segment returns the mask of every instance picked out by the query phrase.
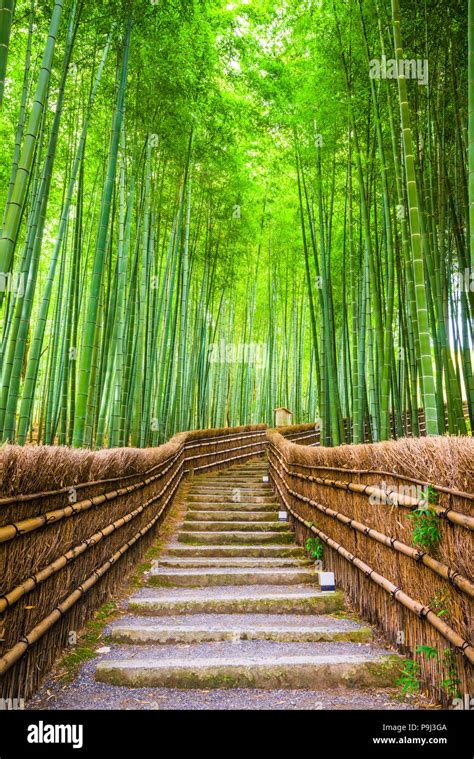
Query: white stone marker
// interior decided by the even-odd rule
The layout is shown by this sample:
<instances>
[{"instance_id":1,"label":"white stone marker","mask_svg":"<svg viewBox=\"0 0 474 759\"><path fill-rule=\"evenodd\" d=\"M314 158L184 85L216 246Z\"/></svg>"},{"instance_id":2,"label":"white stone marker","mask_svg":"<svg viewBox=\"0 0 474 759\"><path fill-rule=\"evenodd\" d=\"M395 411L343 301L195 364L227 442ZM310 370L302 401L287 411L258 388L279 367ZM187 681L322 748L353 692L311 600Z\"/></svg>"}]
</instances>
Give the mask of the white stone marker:
<instances>
[{"instance_id":1,"label":"white stone marker","mask_svg":"<svg viewBox=\"0 0 474 759\"><path fill-rule=\"evenodd\" d=\"M320 571L319 573L320 591L335 591L335 581L333 572L324 572Z\"/></svg>"}]
</instances>

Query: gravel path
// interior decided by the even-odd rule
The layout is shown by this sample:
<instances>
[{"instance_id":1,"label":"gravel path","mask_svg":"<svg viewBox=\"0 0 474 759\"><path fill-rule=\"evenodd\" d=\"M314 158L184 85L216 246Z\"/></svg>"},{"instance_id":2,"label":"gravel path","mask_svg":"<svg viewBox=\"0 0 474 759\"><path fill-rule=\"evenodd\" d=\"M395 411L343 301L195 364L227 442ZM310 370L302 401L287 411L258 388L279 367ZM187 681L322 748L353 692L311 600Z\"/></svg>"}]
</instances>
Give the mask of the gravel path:
<instances>
[{"instance_id":1,"label":"gravel path","mask_svg":"<svg viewBox=\"0 0 474 759\"><path fill-rule=\"evenodd\" d=\"M29 709L47 709L52 710L75 709L126 710L330 710L383 710L413 709L411 705L398 701L396 691L378 690L355 691L347 689L320 691L292 690L275 690L269 691L254 689L183 690L158 688L136 688L116 687L98 683L93 678L93 666L89 663L84 668L79 678L71 685L61 685L51 682L46 684L28 705Z\"/></svg>"}]
</instances>

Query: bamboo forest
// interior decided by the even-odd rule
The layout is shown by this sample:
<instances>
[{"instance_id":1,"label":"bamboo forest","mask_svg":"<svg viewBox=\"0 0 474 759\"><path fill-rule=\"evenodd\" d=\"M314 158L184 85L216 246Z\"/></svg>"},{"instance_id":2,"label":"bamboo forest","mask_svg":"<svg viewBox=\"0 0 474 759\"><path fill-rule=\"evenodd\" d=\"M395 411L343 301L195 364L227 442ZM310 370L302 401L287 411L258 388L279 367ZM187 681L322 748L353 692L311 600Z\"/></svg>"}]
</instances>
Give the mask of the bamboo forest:
<instances>
[{"instance_id":1,"label":"bamboo forest","mask_svg":"<svg viewBox=\"0 0 474 759\"><path fill-rule=\"evenodd\" d=\"M295 423L320 421L326 445L363 441L367 425L372 442L391 437L391 414L399 437L406 417L418 429L417 407L424 408L427 434L467 434L474 420L472 337L474 230L474 78L472 50L469 69L466 3L357 1L201 2L195 0L123 3L18 1L2 0L1 96L1 173L0 306L2 315L0 427L3 441L55 443L77 446L153 446L180 430L272 421L274 407L289 407ZM344 431L343 419L351 417L354 429Z\"/></svg>"},{"instance_id":2,"label":"bamboo forest","mask_svg":"<svg viewBox=\"0 0 474 759\"><path fill-rule=\"evenodd\" d=\"M0 0L0 715L5 710L92 711L356 711L359 721L321 723L344 753L367 749L369 736L407 727L371 722L370 712L432 710L392 742L442 743L422 731L447 731L443 755L461 758L462 723L444 717L448 710L474 710L474 0ZM92 731L79 725L30 724L0 732L0 759L31 754L27 744L58 743L92 751ZM121 731L105 720L99 731L116 757L139 730L126 720ZM180 722L173 736L188 737Z\"/></svg>"}]
</instances>

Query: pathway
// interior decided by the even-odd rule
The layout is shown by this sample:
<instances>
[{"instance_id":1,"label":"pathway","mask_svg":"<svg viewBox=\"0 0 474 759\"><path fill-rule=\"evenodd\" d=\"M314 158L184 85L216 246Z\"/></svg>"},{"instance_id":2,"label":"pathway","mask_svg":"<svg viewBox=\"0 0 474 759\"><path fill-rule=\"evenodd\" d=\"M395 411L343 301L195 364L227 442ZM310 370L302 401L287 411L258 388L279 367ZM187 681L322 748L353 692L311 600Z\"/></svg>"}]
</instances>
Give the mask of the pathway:
<instances>
[{"instance_id":1,"label":"pathway","mask_svg":"<svg viewBox=\"0 0 474 759\"><path fill-rule=\"evenodd\" d=\"M49 708L81 707L105 708L401 708L393 689L399 674L400 658L372 641L372 630L345 612L343 593L319 590L317 573L296 542L287 522L278 521L278 504L270 487L266 462L258 460L192 479L187 486L187 511L179 530L147 574L146 585L128 599L126 615L111 623L108 633L111 649L85 665L79 678L80 694L73 684L52 697ZM44 687L32 704L44 707Z\"/></svg>"}]
</instances>

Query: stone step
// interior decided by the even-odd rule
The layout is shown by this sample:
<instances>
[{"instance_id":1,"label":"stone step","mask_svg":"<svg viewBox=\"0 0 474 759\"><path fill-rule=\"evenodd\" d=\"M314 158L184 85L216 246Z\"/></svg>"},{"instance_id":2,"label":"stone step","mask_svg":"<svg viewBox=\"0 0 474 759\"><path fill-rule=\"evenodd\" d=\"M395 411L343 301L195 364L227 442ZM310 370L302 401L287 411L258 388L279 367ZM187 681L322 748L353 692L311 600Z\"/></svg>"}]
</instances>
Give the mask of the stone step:
<instances>
[{"instance_id":1,"label":"stone step","mask_svg":"<svg viewBox=\"0 0 474 759\"><path fill-rule=\"evenodd\" d=\"M259 468L245 470L243 469L239 470L237 469L233 470L229 470L227 474L230 476L236 477L239 476L244 478L247 477L259 477L260 479L264 476L269 476L268 466L266 469L257 469ZM216 476L224 476L224 474L221 475L216 472Z\"/></svg>"},{"instance_id":2,"label":"stone step","mask_svg":"<svg viewBox=\"0 0 474 759\"><path fill-rule=\"evenodd\" d=\"M234 483L227 481L226 484L222 484L220 485L216 483L212 484L190 484L189 488L189 492L215 492L220 494L231 493L235 491L247 492L247 493L256 495L265 496L275 495L272 489L268 485L267 483L261 483L256 485L252 485L247 483L239 482Z\"/></svg>"},{"instance_id":3,"label":"stone step","mask_svg":"<svg viewBox=\"0 0 474 759\"><path fill-rule=\"evenodd\" d=\"M196 643L231 640L235 643L244 640L266 640L278 642L329 642L344 641L365 643L372 640L372 629L351 620L337 619L322 615L282 615L248 614L244 615L232 614L207 614L203 615L182 615L176 618L158 617L160 618L133 617L123 618L114 622L105 637L114 643L124 643L134 645Z\"/></svg>"},{"instance_id":4,"label":"stone step","mask_svg":"<svg viewBox=\"0 0 474 759\"><path fill-rule=\"evenodd\" d=\"M169 557L165 555L153 562L153 566L159 566L177 568L230 567L242 567L253 568L264 567L268 568L279 567L298 567L311 566L313 562L308 559L300 559L272 557L268 558L255 557L203 558Z\"/></svg>"},{"instance_id":5,"label":"stone step","mask_svg":"<svg viewBox=\"0 0 474 759\"><path fill-rule=\"evenodd\" d=\"M228 471L222 472L215 472L211 475L203 476L206 480L226 480L230 477L233 479L239 478L244 479L255 479L260 481L264 476L268 477L268 470L262 469L229 469Z\"/></svg>"},{"instance_id":6,"label":"stone step","mask_svg":"<svg viewBox=\"0 0 474 759\"><path fill-rule=\"evenodd\" d=\"M267 483L251 484L240 481L231 482L227 480L221 483L191 483L189 489L191 491L209 491L214 490L218 492L231 492L234 490L241 490L260 495L272 495L273 493L271 486Z\"/></svg>"},{"instance_id":7,"label":"stone step","mask_svg":"<svg viewBox=\"0 0 474 759\"><path fill-rule=\"evenodd\" d=\"M263 467L268 468L268 461L264 453L260 453L262 454L257 454L253 457L248 459L244 462L238 461L233 464L229 465L229 470L237 470L250 468L255 467Z\"/></svg>"},{"instance_id":8,"label":"stone step","mask_svg":"<svg viewBox=\"0 0 474 759\"><path fill-rule=\"evenodd\" d=\"M217 493L232 493L233 490L240 490L247 493L257 495L274 495L273 490L266 483L258 484L246 484L240 480L233 482L225 481L227 482L221 484L213 482L206 482L206 484L193 483L189 488L190 493L196 492L197 493L208 492L213 490Z\"/></svg>"},{"instance_id":9,"label":"stone step","mask_svg":"<svg viewBox=\"0 0 474 759\"><path fill-rule=\"evenodd\" d=\"M216 499L229 500L235 503L242 501L246 503L254 503L253 498L263 498L263 501L277 501L275 494L269 491L263 493L255 490L255 488L193 488L188 490L187 497L192 499L199 496L201 498L207 497L211 499Z\"/></svg>"},{"instance_id":10,"label":"stone step","mask_svg":"<svg viewBox=\"0 0 474 759\"><path fill-rule=\"evenodd\" d=\"M144 589L129 599L129 608L132 613L155 615L170 615L196 613L224 613L228 614L243 613L310 614L329 614L343 609L344 601L342 593L338 591L321 591L305 586L263 586L253 585L248 587L236 586L223 586L214 588Z\"/></svg>"},{"instance_id":11,"label":"stone step","mask_svg":"<svg viewBox=\"0 0 474 759\"><path fill-rule=\"evenodd\" d=\"M261 522L268 522L272 516L275 521L278 517L278 512L261 511L248 512L235 510L227 511L207 511L202 509L198 510L190 509L186 514L185 520L190 522L197 521L228 521Z\"/></svg>"},{"instance_id":12,"label":"stone step","mask_svg":"<svg viewBox=\"0 0 474 759\"><path fill-rule=\"evenodd\" d=\"M258 503L230 502L195 502L189 503L189 507L195 513L199 511L209 512L212 511L221 511L227 513L231 513L235 511L239 512L260 513L265 512L276 513L279 509L279 505L276 503L266 503L262 504Z\"/></svg>"},{"instance_id":13,"label":"stone step","mask_svg":"<svg viewBox=\"0 0 474 759\"><path fill-rule=\"evenodd\" d=\"M294 542L294 535L292 532L272 531L248 532L243 530L239 531L209 531L206 526L206 531L192 531L184 530L179 533L178 537L178 541L184 543L200 545L207 544L223 545L230 544L247 544L252 545L264 543L273 543L278 544Z\"/></svg>"},{"instance_id":14,"label":"stone step","mask_svg":"<svg viewBox=\"0 0 474 759\"><path fill-rule=\"evenodd\" d=\"M269 585L318 584L318 575L313 569L305 568L255 568L251 569L239 568L165 569L161 567L154 567L147 573L147 584L151 586L172 587L194 587L244 585Z\"/></svg>"},{"instance_id":15,"label":"stone step","mask_svg":"<svg viewBox=\"0 0 474 759\"><path fill-rule=\"evenodd\" d=\"M400 675L402 659L396 655L390 654L375 655L367 651L354 652L354 644L286 644L258 641L248 641L236 645L231 643L206 643L192 647L166 646L158 650L141 646L132 659L130 647L124 647L123 658L114 651L115 658L105 659L97 664L95 677L98 682L131 687L210 688L290 688L301 689L336 688L342 686L356 688L393 687ZM318 646L325 647L326 653L317 653ZM340 649L347 647L347 653Z\"/></svg>"},{"instance_id":16,"label":"stone step","mask_svg":"<svg viewBox=\"0 0 474 759\"><path fill-rule=\"evenodd\" d=\"M255 522L251 521L201 521L185 520L182 525L182 530L187 531L199 531L226 532L230 531L245 532L288 532L288 522L270 521Z\"/></svg>"},{"instance_id":17,"label":"stone step","mask_svg":"<svg viewBox=\"0 0 474 759\"><path fill-rule=\"evenodd\" d=\"M191 492L187 494L186 499L189 502L195 502L233 503L272 504L276 506L278 503L273 495L259 495L249 494L240 490L238 494L233 494L231 490L227 493L219 493L213 489L209 491Z\"/></svg>"},{"instance_id":18,"label":"stone step","mask_svg":"<svg viewBox=\"0 0 474 759\"><path fill-rule=\"evenodd\" d=\"M264 458L256 460L237 461L224 469L220 469L212 471L212 476L223 473L250 472L248 471L264 469L266 472L269 467L268 461Z\"/></svg>"},{"instance_id":19,"label":"stone step","mask_svg":"<svg viewBox=\"0 0 474 759\"><path fill-rule=\"evenodd\" d=\"M210 478L199 480L195 477L191 483L196 486L214 487L215 486L219 487L234 486L241 486L259 488L262 486L266 488L270 487L270 481L262 479L264 475L260 476L249 476L238 475L234 476L226 476Z\"/></svg>"},{"instance_id":20,"label":"stone step","mask_svg":"<svg viewBox=\"0 0 474 759\"><path fill-rule=\"evenodd\" d=\"M301 547L294 545L284 545L280 544L270 545L171 545L167 547L167 556L179 557L198 558L228 558L242 557L249 558L266 558L270 557L281 558L304 558L305 554Z\"/></svg>"},{"instance_id":21,"label":"stone step","mask_svg":"<svg viewBox=\"0 0 474 759\"><path fill-rule=\"evenodd\" d=\"M215 472L212 476L224 480L228 477L238 477L249 478L254 477L252 478L260 480L264 477L269 477L268 469L269 468L265 469L230 469L224 472Z\"/></svg>"},{"instance_id":22,"label":"stone step","mask_svg":"<svg viewBox=\"0 0 474 759\"><path fill-rule=\"evenodd\" d=\"M194 477L193 481L204 482L208 482L212 483L216 482L220 483L229 481L246 481L259 483L261 482L266 483L262 477L269 476L268 472L261 471L263 472L235 471L230 470L219 473L204 475L199 475Z\"/></svg>"},{"instance_id":23,"label":"stone step","mask_svg":"<svg viewBox=\"0 0 474 759\"><path fill-rule=\"evenodd\" d=\"M247 482L254 485L269 487L270 480L265 480L262 478L270 476L262 472L262 474L231 474L230 472L225 474L209 476L200 478L196 477L191 482L201 485L217 484L218 485L225 485L229 482L235 483L233 482L243 483Z\"/></svg>"}]
</instances>

